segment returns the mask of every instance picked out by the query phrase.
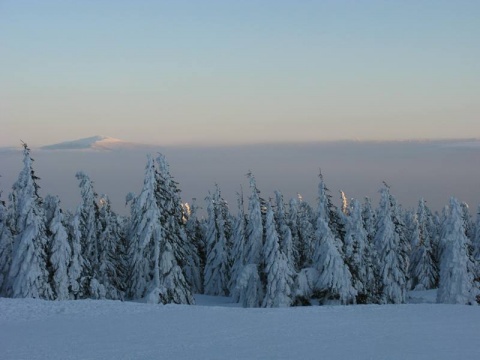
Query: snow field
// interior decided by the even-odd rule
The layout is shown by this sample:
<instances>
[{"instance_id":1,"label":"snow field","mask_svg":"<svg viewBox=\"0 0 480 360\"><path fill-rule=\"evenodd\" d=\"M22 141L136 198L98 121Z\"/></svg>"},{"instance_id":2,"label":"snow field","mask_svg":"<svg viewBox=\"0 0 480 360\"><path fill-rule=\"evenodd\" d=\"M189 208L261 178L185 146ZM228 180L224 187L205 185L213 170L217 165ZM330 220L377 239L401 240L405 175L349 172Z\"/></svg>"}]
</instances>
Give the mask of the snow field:
<instances>
[{"instance_id":1,"label":"snow field","mask_svg":"<svg viewBox=\"0 0 480 360\"><path fill-rule=\"evenodd\" d=\"M480 308L475 306L426 304L345 306L323 306L267 309L263 308L249 309L239 308L227 298L197 296L198 306L172 305L155 305L127 302L92 300L70 301L47 301L27 299L0 299L0 359L52 359L290 359L480 359L478 336L480 329Z\"/></svg>"}]
</instances>

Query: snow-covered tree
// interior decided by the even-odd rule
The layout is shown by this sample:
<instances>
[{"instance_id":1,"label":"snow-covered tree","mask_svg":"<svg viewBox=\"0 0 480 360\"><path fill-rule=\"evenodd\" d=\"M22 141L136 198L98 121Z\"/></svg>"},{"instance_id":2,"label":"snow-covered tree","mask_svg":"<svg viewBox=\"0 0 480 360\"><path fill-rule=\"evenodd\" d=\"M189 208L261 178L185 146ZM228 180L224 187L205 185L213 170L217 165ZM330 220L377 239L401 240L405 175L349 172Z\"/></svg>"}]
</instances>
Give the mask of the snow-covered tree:
<instances>
[{"instance_id":1,"label":"snow-covered tree","mask_svg":"<svg viewBox=\"0 0 480 360\"><path fill-rule=\"evenodd\" d=\"M262 260L263 238L263 229L262 214L260 202L259 191L257 188L255 179L253 175L249 174L251 193L249 200L248 219L246 233L245 256L245 260L246 264L254 264L259 265Z\"/></svg>"},{"instance_id":2,"label":"snow-covered tree","mask_svg":"<svg viewBox=\"0 0 480 360\"><path fill-rule=\"evenodd\" d=\"M369 302L370 293L372 290L372 284L376 281L375 274L374 263L368 248L368 236L363 224L362 213L362 208L358 200L354 199L351 202L346 225L346 232L344 246L345 261L348 266L352 276L352 283L358 294L357 303L364 303Z\"/></svg>"},{"instance_id":3,"label":"snow-covered tree","mask_svg":"<svg viewBox=\"0 0 480 360\"><path fill-rule=\"evenodd\" d=\"M282 194L278 191L275 192L276 198L276 211L275 218L277 225L278 232L280 241L280 249L285 255L288 264L293 271L294 271L296 267L295 262L295 251L291 230L288 224L286 210Z\"/></svg>"},{"instance_id":4,"label":"snow-covered tree","mask_svg":"<svg viewBox=\"0 0 480 360\"><path fill-rule=\"evenodd\" d=\"M297 226L299 239L299 246L298 250L300 257L300 263L302 268L307 266L311 266L315 250L315 230L314 226L315 220L315 214L311 206L298 194L298 205L297 216L298 222Z\"/></svg>"},{"instance_id":5,"label":"snow-covered tree","mask_svg":"<svg viewBox=\"0 0 480 360\"><path fill-rule=\"evenodd\" d=\"M238 212L234 222L234 224L231 241L232 245L230 256L232 263L229 286L231 296L235 301L239 301L239 295L236 291L237 280L242 272L245 265L245 256L244 252L245 242L245 214L243 200L243 194L237 194L238 200L237 199Z\"/></svg>"},{"instance_id":6,"label":"snow-covered tree","mask_svg":"<svg viewBox=\"0 0 480 360\"><path fill-rule=\"evenodd\" d=\"M98 196L93 187L93 183L87 174L81 171L76 173L76 177L79 181L79 186L81 190L81 203L77 209L74 225L78 227L74 229L74 236L79 237L74 242L79 242L82 253L83 263L81 278L81 297L98 299L105 298L106 292L105 287L99 282L99 238L100 234L99 225L99 217Z\"/></svg>"},{"instance_id":7,"label":"snow-covered tree","mask_svg":"<svg viewBox=\"0 0 480 360\"><path fill-rule=\"evenodd\" d=\"M287 307L292 304L294 280L292 270L284 253L280 250L278 233L277 233L273 210L268 204L266 218L266 238L264 247L265 269L267 280L265 295L263 302L263 307Z\"/></svg>"},{"instance_id":8,"label":"snow-covered tree","mask_svg":"<svg viewBox=\"0 0 480 360\"><path fill-rule=\"evenodd\" d=\"M420 199L416 215L413 219L412 244L412 251L410 259L410 266L409 270L410 278L410 288L417 290L425 290L434 288L438 282L438 269L434 257L434 252L432 246L432 236L429 231L431 227L429 224L432 221L424 199Z\"/></svg>"},{"instance_id":9,"label":"snow-covered tree","mask_svg":"<svg viewBox=\"0 0 480 360\"><path fill-rule=\"evenodd\" d=\"M263 289L265 284L261 277L264 265L263 260L263 238L264 234L261 201L253 174L249 174L251 193L249 200L249 210L246 231L246 240L244 250L245 260L245 265L237 281L235 289L235 293L239 299L240 304L245 307L257 307L261 305L263 298Z\"/></svg>"},{"instance_id":10,"label":"snow-covered tree","mask_svg":"<svg viewBox=\"0 0 480 360\"><path fill-rule=\"evenodd\" d=\"M48 240L47 254L48 260L51 285L54 298L58 300L65 300L69 299L69 283L68 269L71 259L71 250L68 238L68 234L64 224L64 217L60 205L60 201L58 197L48 195L45 199L44 205L46 216L46 221Z\"/></svg>"},{"instance_id":11,"label":"snow-covered tree","mask_svg":"<svg viewBox=\"0 0 480 360\"><path fill-rule=\"evenodd\" d=\"M8 210L4 201L0 197L0 296L5 296L4 285L6 286L6 281L9 271L12 259L13 243L13 239L12 230L10 226L10 218ZM1 197L1 190L0 195Z\"/></svg>"},{"instance_id":12,"label":"snow-covered tree","mask_svg":"<svg viewBox=\"0 0 480 360\"><path fill-rule=\"evenodd\" d=\"M130 280L128 293L131 299L142 299L150 296L157 297L150 300L157 303L161 300L159 299L160 277L160 249L163 238L163 231L160 221L160 211L158 207L155 192L157 188L155 165L153 159L149 156L147 162L143 188L139 196L133 200L131 207L131 223L129 233Z\"/></svg>"},{"instance_id":13,"label":"snow-covered tree","mask_svg":"<svg viewBox=\"0 0 480 360\"><path fill-rule=\"evenodd\" d=\"M388 186L384 186L380 191L381 195L380 205L377 214L377 218L376 233L374 241L378 255L379 261L379 268L381 288L381 297L380 301L383 303L404 303L406 300L407 280L405 271L402 265L403 263L400 245L400 236L395 227L390 190Z\"/></svg>"},{"instance_id":14,"label":"snow-covered tree","mask_svg":"<svg viewBox=\"0 0 480 360\"><path fill-rule=\"evenodd\" d=\"M475 277L480 280L480 205L478 206L477 215L475 229L475 234L474 238L472 242L473 250L473 259L475 263L476 270L475 271Z\"/></svg>"},{"instance_id":15,"label":"snow-covered tree","mask_svg":"<svg viewBox=\"0 0 480 360\"><path fill-rule=\"evenodd\" d=\"M241 306L246 308L255 307L259 307L261 306L264 295L262 282L260 278L259 273L258 265L254 264L246 264L237 280L235 292L238 296L239 300L238 301Z\"/></svg>"},{"instance_id":16,"label":"snow-covered tree","mask_svg":"<svg viewBox=\"0 0 480 360\"><path fill-rule=\"evenodd\" d=\"M208 218L207 221L207 235L206 242L207 256L205 268L204 282L204 292L208 295L212 295L229 296L229 276L230 270L229 257L227 245L227 239L225 229L225 215L222 209L223 198L221 196L220 190L217 185L214 194L206 198Z\"/></svg>"},{"instance_id":17,"label":"snow-covered tree","mask_svg":"<svg viewBox=\"0 0 480 360\"><path fill-rule=\"evenodd\" d=\"M132 205L131 223L129 232L130 246L129 254L131 258L129 296L134 299L144 299L148 302L157 303L175 303L190 304L194 303L190 287L177 260L177 256L183 249L175 250L175 246L179 246L184 240L181 232L177 232L177 226L181 221L181 215L176 212L177 208L175 200L167 194L175 187L171 184L165 188L160 187L157 180L161 179L163 186L168 175L165 171L166 163L160 163L164 168L158 173L152 158L148 157L143 188L139 196L133 200ZM159 195L159 191L166 192ZM164 227L164 223L168 231Z\"/></svg>"},{"instance_id":18,"label":"snow-covered tree","mask_svg":"<svg viewBox=\"0 0 480 360\"><path fill-rule=\"evenodd\" d=\"M46 231L44 210L42 205L43 201L38 192L39 188L37 182L38 178L35 174L32 166L33 160L30 155L30 149L24 143L23 160L24 167L13 187L12 199L15 201L13 219L15 238L12 253L12 260L6 284L6 295L16 298L35 298L52 299L52 291L48 279L49 275L47 268L46 249L48 241Z\"/></svg>"},{"instance_id":19,"label":"snow-covered tree","mask_svg":"<svg viewBox=\"0 0 480 360\"><path fill-rule=\"evenodd\" d=\"M352 285L352 277L350 272L344 261L340 247L339 240L335 238L326 221L320 216L317 221L316 240L320 245L317 248L314 258L314 264L319 272L319 276L316 287L318 292L318 297L321 302L325 303L331 300L336 300L343 304L347 304L355 302L357 292Z\"/></svg>"},{"instance_id":20,"label":"snow-covered tree","mask_svg":"<svg viewBox=\"0 0 480 360\"><path fill-rule=\"evenodd\" d=\"M197 214L198 206L195 197L192 201L191 205L187 205L188 210L186 211L187 215L187 220L185 224L185 230L189 243L193 245L193 250L190 252L185 269L185 274L190 283L191 283L193 292L198 293L203 293L203 275L206 261L205 246L201 225Z\"/></svg>"},{"instance_id":21,"label":"snow-covered tree","mask_svg":"<svg viewBox=\"0 0 480 360\"><path fill-rule=\"evenodd\" d=\"M124 276L125 268L124 257L126 253L123 230L119 221L118 217L111 208L111 204L108 196L102 195L99 200L99 260L98 275L99 281L103 286L105 290L105 298L115 300L123 299L125 289Z\"/></svg>"},{"instance_id":22,"label":"snow-covered tree","mask_svg":"<svg viewBox=\"0 0 480 360\"><path fill-rule=\"evenodd\" d=\"M440 265L440 275L439 286L437 294L437 303L464 304L475 304L476 291L473 285L474 277L472 270L473 265L469 256L468 245L468 239L465 233L465 223L463 217L462 207L455 198L451 198L447 217L443 225L442 234L442 244L443 246Z\"/></svg>"}]
</instances>

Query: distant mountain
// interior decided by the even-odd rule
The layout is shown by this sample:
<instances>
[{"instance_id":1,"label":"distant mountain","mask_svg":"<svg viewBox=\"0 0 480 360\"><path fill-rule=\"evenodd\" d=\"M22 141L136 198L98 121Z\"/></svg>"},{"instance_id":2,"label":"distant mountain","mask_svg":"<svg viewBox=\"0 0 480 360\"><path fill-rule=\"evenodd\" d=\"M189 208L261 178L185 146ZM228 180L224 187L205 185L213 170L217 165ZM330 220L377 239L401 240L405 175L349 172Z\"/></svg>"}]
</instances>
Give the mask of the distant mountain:
<instances>
[{"instance_id":1,"label":"distant mountain","mask_svg":"<svg viewBox=\"0 0 480 360\"><path fill-rule=\"evenodd\" d=\"M41 147L42 150L95 150L99 151L125 149L130 149L142 147L147 146L124 141L119 139L114 138L105 136L98 135L91 137L49 145Z\"/></svg>"}]
</instances>

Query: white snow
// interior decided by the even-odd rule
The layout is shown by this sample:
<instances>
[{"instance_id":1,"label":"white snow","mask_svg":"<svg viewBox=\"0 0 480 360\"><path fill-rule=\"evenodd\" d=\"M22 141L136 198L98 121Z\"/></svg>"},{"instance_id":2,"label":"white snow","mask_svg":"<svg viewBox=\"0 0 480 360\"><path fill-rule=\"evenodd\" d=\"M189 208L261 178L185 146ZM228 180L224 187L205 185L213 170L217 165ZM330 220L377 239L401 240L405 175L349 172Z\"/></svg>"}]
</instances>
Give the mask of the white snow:
<instances>
[{"instance_id":1,"label":"white snow","mask_svg":"<svg viewBox=\"0 0 480 360\"><path fill-rule=\"evenodd\" d=\"M202 306L170 305L163 306L128 302L94 300L72 301L50 301L0 298L0 359L13 359L183 359L437 359L480 359L478 336L480 329L480 308L475 306L426 304L349 306L319 306L298 308L248 309L233 307L229 298L197 296L197 303ZM424 296L435 298L434 292L418 292L414 297L420 302Z\"/></svg>"}]
</instances>

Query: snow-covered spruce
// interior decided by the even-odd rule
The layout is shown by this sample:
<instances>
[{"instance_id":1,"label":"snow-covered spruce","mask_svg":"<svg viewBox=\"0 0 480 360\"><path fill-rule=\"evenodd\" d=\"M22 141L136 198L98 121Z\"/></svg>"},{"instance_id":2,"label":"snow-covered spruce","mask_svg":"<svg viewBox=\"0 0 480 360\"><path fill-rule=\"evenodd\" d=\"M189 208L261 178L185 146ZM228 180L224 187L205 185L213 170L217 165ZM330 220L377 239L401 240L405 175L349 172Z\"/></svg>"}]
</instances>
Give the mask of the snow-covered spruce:
<instances>
[{"instance_id":1,"label":"snow-covered spruce","mask_svg":"<svg viewBox=\"0 0 480 360\"><path fill-rule=\"evenodd\" d=\"M400 234L396 231L393 219L393 212L390 192L388 186L384 186L380 191L381 195L380 205L377 214L377 220L375 240L374 240L378 254L379 262L381 290L381 297L380 301L383 303L404 303L406 300L407 280L405 270L402 266L400 247Z\"/></svg>"},{"instance_id":2,"label":"snow-covered spruce","mask_svg":"<svg viewBox=\"0 0 480 360\"><path fill-rule=\"evenodd\" d=\"M474 276L472 271L473 267L468 251L468 239L465 233L465 223L463 217L461 205L455 198L451 198L447 217L442 230L442 243L443 247L440 265L440 280L437 295L437 302L441 303L458 304L475 304L476 290L473 285Z\"/></svg>"},{"instance_id":3,"label":"snow-covered spruce","mask_svg":"<svg viewBox=\"0 0 480 360\"><path fill-rule=\"evenodd\" d=\"M37 183L38 178L35 174L32 165L33 161L30 155L30 149L24 143L23 160L24 167L13 187L12 197L14 210L13 219L15 238L12 253L12 260L5 286L7 296L18 298L34 298L53 299L53 294L48 278L46 249L48 242L45 223L45 215L42 204L43 200L38 193L39 187Z\"/></svg>"},{"instance_id":4,"label":"snow-covered spruce","mask_svg":"<svg viewBox=\"0 0 480 360\"><path fill-rule=\"evenodd\" d=\"M6 281L9 271L11 263L12 258L13 238L11 226L10 222L10 218L8 210L4 201L0 197L0 296L6 296ZM1 197L1 190L0 195Z\"/></svg>"},{"instance_id":5,"label":"snow-covered spruce","mask_svg":"<svg viewBox=\"0 0 480 360\"><path fill-rule=\"evenodd\" d=\"M287 258L284 253L280 250L278 233L277 233L273 210L270 205L267 206L266 223L266 238L264 247L265 269L267 280L265 295L263 302L263 307L289 307L292 303L294 279L292 268L288 263Z\"/></svg>"},{"instance_id":6,"label":"snow-covered spruce","mask_svg":"<svg viewBox=\"0 0 480 360\"><path fill-rule=\"evenodd\" d=\"M60 200L56 197L49 195L45 198L44 206L46 214L47 233L49 238L47 252L51 285L55 300L64 300L69 299L69 283L68 268L72 258L71 249L68 239L68 234L64 224L64 219L62 211L60 207Z\"/></svg>"},{"instance_id":7,"label":"snow-covered spruce","mask_svg":"<svg viewBox=\"0 0 480 360\"><path fill-rule=\"evenodd\" d=\"M214 194L210 195L206 198L208 215L207 224L206 251L207 249L204 279L204 291L206 295L229 296L229 278L230 268L227 243L227 235L225 231L225 211L221 210L225 206L225 202L221 196L220 189L216 186Z\"/></svg>"}]
</instances>

